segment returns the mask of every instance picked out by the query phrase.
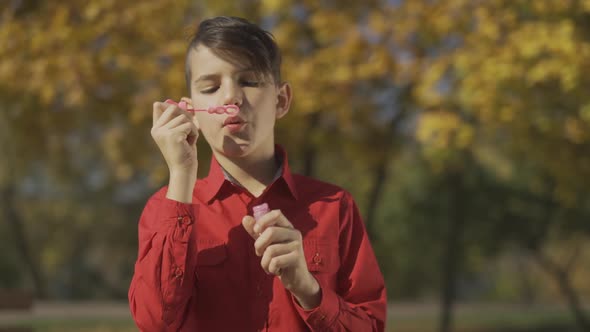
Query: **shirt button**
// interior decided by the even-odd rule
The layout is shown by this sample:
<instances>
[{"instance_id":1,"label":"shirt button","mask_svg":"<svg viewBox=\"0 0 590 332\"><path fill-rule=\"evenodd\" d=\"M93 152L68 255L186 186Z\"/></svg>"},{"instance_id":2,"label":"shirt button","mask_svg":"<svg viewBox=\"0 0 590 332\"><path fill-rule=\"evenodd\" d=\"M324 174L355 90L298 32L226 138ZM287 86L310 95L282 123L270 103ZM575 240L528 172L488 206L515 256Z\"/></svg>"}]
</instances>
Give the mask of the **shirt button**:
<instances>
[{"instance_id":1,"label":"shirt button","mask_svg":"<svg viewBox=\"0 0 590 332\"><path fill-rule=\"evenodd\" d=\"M319 254L320 253L316 253L313 258L313 261L316 265L321 263L322 260Z\"/></svg>"},{"instance_id":2,"label":"shirt button","mask_svg":"<svg viewBox=\"0 0 590 332\"><path fill-rule=\"evenodd\" d=\"M183 218L182 216L182 223L186 225L190 225L192 223L192 219L188 216L184 216Z\"/></svg>"},{"instance_id":3,"label":"shirt button","mask_svg":"<svg viewBox=\"0 0 590 332\"><path fill-rule=\"evenodd\" d=\"M183 275L183 271L179 266L177 269L176 267L174 274L176 278L181 278Z\"/></svg>"}]
</instances>

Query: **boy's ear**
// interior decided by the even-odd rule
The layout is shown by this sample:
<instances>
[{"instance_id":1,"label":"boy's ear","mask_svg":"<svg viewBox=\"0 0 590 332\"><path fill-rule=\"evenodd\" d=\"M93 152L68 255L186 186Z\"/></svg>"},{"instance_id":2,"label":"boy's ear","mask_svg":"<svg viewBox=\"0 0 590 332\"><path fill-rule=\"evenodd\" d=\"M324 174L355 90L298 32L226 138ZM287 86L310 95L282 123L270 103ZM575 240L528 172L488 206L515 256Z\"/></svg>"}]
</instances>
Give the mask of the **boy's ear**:
<instances>
[{"instance_id":1,"label":"boy's ear","mask_svg":"<svg viewBox=\"0 0 590 332\"><path fill-rule=\"evenodd\" d=\"M291 103L293 95L292 94L292 90L290 84L285 82L280 85L278 89L277 104L276 106L277 108L276 118L279 119L286 115L288 113Z\"/></svg>"}]
</instances>

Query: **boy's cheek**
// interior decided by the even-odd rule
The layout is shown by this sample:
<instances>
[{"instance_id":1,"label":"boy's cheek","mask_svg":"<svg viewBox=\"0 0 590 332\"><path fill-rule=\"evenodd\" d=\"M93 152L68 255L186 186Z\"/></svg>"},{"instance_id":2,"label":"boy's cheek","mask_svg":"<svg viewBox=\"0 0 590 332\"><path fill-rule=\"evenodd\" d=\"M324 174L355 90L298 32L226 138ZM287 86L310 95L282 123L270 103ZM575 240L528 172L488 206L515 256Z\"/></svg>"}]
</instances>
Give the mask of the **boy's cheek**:
<instances>
[{"instance_id":1,"label":"boy's cheek","mask_svg":"<svg viewBox=\"0 0 590 332\"><path fill-rule=\"evenodd\" d=\"M207 141L217 133L213 132L215 131L215 124L210 121L204 120L203 121L199 121L199 125L201 134L204 136Z\"/></svg>"},{"instance_id":2,"label":"boy's cheek","mask_svg":"<svg viewBox=\"0 0 590 332\"><path fill-rule=\"evenodd\" d=\"M209 119L205 116L202 115L204 114L199 114L195 116L198 123L202 131L205 127L210 127L211 121L211 119ZM197 113L199 113L198 111Z\"/></svg>"}]
</instances>

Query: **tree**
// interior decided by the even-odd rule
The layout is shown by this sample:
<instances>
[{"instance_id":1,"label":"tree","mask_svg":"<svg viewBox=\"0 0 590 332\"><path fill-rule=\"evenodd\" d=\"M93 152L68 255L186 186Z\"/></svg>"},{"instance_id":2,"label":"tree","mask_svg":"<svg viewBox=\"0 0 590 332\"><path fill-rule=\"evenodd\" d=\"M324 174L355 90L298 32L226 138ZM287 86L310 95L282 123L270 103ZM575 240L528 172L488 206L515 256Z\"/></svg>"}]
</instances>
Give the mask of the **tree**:
<instances>
[{"instance_id":1,"label":"tree","mask_svg":"<svg viewBox=\"0 0 590 332\"><path fill-rule=\"evenodd\" d=\"M587 182L589 167L588 155L584 153L588 148L588 78L584 73L588 71L588 27L590 4L586 1L548 1L524 2L494 1L480 2L448 1L432 5L421 3L406 6L434 14L431 24L435 28L417 36L436 40L442 30L448 48L434 57L417 89L424 106L446 110L438 118L448 124L449 114L456 119L452 127L425 120L423 131L449 138L449 150L465 147L475 153L484 165L496 172L498 179L514 199L537 205L541 215L529 216L521 211L509 215L532 226L523 226L514 240L537 253L541 251L549 234L559 233L564 239L583 232L588 234L588 227L584 221L588 213L582 209L588 197ZM571 285L567 286L568 279L561 276L558 280L581 328L588 330L588 320L580 309ZM430 143L441 143L435 137Z\"/></svg>"}]
</instances>

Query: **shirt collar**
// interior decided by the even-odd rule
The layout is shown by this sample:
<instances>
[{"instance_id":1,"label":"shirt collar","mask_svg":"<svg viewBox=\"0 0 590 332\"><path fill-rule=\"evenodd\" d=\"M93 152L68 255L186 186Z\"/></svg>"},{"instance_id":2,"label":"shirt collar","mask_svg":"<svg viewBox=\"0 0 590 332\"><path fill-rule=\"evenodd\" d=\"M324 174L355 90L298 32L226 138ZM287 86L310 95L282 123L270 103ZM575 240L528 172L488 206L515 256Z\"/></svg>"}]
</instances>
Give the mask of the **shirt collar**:
<instances>
[{"instance_id":1,"label":"shirt collar","mask_svg":"<svg viewBox=\"0 0 590 332\"><path fill-rule=\"evenodd\" d=\"M240 186L243 187L240 182L231 175L231 174L221 167L224 177L224 179L229 181L232 182L232 183ZM281 163L278 168L272 181L273 182L277 180L277 179L281 177L283 168L282 164L282 160Z\"/></svg>"},{"instance_id":2,"label":"shirt collar","mask_svg":"<svg viewBox=\"0 0 590 332\"><path fill-rule=\"evenodd\" d=\"M212 155L209 174L205 179L203 190L203 196L209 203L218 194L226 180L230 182L233 178L230 174L225 172L215 157L215 155ZM275 180L272 185L277 181L281 179L285 182L293 198L298 199L295 183L289 166L287 154L285 150L281 145L275 144L275 155L281 164Z\"/></svg>"}]
</instances>

